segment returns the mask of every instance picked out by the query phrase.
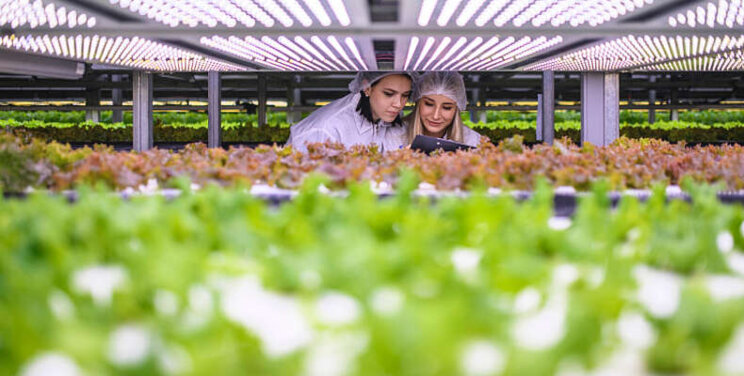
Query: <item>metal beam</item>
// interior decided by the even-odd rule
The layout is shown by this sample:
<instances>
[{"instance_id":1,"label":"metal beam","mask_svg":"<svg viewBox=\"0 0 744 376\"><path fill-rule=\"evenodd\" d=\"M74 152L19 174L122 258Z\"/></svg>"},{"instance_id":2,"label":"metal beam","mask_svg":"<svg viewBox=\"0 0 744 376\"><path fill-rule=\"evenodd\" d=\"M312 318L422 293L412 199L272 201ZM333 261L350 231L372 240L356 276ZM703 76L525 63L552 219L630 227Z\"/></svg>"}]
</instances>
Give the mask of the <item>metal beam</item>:
<instances>
[{"instance_id":1,"label":"metal beam","mask_svg":"<svg viewBox=\"0 0 744 376\"><path fill-rule=\"evenodd\" d=\"M37 76L52 78L71 79L78 79L82 77L85 71L85 64L73 61L48 57L32 54L6 50L0 50L0 72Z\"/></svg>"},{"instance_id":2,"label":"metal beam","mask_svg":"<svg viewBox=\"0 0 744 376\"><path fill-rule=\"evenodd\" d=\"M366 27L370 25L370 12L369 5L368 1L364 0L347 0L347 8L351 10L349 13L350 20L352 25L358 25L356 26Z\"/></svg>"},{"instance_id":3,"label":"metal beam","mask_svg":"<svg viewBox=\"0 0 744 376\"><path fill-rule=\"evenodd\" d=\"M153 103L153 87L152 74L144 71L133 71L133 149L138 152L147 150L153 148L153 121L152 117Z\"/></svg>"},{"instance_id":4,"label":"metal beam","mask_svg":"<svg viewBox=\"0 0 744 376\"><path fill-rule=\"evenodd\" d=\"M76 88L131 89L131 83L110 81L96 81L89 79L70 80L34 78L14 78L0 79L0 90L12 89L19 90L54 88ZM716 72L696 72L702 78L690 79L657 79L653 87L659 90L675 88L703 87L718 88L722 91L744 88L744 76L739 72L725 72L725 78L720 78ZM464 76L467 89L477 88L482 90L495 86L503 88L531 88L538 87L541 79L538 72L534 77L516 78L506 79L492 76L493 72L461 72ZM315 88L324 89L346 89L348 82L352 80L353 76L339 78L331 76L330 72L325 72L326 77L309 74L302 72L303 82L294 84L296 88L307 89ZM225 72L222 77L222 87L226 90L230 88L236 89L256 86L257 81L254 73L246 74L245 78L239 78L241 73L232 73L229 78ZM206 81L206 77L196 76L195 82L177 81L164 78L162 74L156 74L153 79L157 87L162 87L184 89L198 89L198 83ZM645 78L631 77L625 74L621 77L624 85L628 89L648 89L653 86ZM285 88L286 82L271 76L267 78L269 90L275 89L279 90ZM556 82L556 90L559 91L563 88L578 87L578 82L571 79ZM472 74L477 74L481 76L480 81L476 83L468 78ZM287 75L295 75L287 71Z\"/></svg>"},{"instance_id":5,"label":"metal beam","mask_svg":"<svg viewBox=\"0 0 744 376\"><path fill-rule=\"evenodd\" d=\"M101 111L116 110L131 111L133 106L95 106L91 107L78 105L0 105L0 111L74 111L97 110ZM681 104L656 106L657 110L666 111L715 109L719 110L734 109L744 109L744 103L732 103L728 104ZM538 105L499 105L497 106L470 106L465 110L486 111L538 111ZM162 105L153 107L153 111L207 111L209 106L197 105ZM267 108L267 112L275 113L296 111L305 112L312 112L322 106L291 106L289 107L273 107ZM619 109L630 110L649 110L649 105L620 105ZM555 110L582 110L582 105L556 105ZM240 111L245 109L241 106L222 106L222 110ZM413 108L407 107L403 111L409 111Z\"/></svg>"},{"instance_id":6,"label":"metal beam","mask_svg":"<svg viewBox=\"0 0 744 376\"><path fill-rule=\"evenodd\" d=\"M214 148L221 147L221 91L220 72L210 71L208 74L208 148Z\"/></svg>"},{"instance_id":7,"label":"metal beam","mask_svg":"<svg viewBox=\"0 0 744 376\"><path fill-rule=\"evenodd\" d=\"M619 137L619 75L615 73L604 73L589 72L582 73L581 110L581 144L588 142L598 146L607 146Z\"/></svg>"}]
</instances>

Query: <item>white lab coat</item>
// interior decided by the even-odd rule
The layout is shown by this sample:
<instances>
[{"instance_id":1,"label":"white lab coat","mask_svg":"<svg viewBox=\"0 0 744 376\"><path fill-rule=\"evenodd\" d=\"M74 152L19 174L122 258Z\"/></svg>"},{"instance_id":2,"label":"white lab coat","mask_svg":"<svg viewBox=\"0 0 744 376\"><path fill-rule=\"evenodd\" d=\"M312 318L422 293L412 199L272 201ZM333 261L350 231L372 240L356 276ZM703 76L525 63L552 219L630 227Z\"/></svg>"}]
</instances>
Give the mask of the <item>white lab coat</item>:
<instances>
[{"instance_id":1,"label":"white lab coat","mask_svg":"<svg viewBox=\"0 0 744 376\"><path fill-rule=\"evenodd\" d=\"M375 144L379 145L381 151L397 150L405 145L405 127L401 125L394 125L381 120L376 123L372 123L366 119L356 110L361 94L357 93L347 95L316 110L306 118L290 128L290 135L287 144L300 151L306 151L306 143L312 143L329 141L341 143L348 148L354 145L368 145Z\"/></svg>"},{"instance_id":2,"label":"white lab coat","mask_svg":"<svg viewBox=\"0 0 744 376\"><path fill-rule=\"evenodd\" d=\"M479 133L464 125L463 126L463 143L470 146L477 147L479 146L480 142L481 135Z\"/></svg>"}]
</instances>

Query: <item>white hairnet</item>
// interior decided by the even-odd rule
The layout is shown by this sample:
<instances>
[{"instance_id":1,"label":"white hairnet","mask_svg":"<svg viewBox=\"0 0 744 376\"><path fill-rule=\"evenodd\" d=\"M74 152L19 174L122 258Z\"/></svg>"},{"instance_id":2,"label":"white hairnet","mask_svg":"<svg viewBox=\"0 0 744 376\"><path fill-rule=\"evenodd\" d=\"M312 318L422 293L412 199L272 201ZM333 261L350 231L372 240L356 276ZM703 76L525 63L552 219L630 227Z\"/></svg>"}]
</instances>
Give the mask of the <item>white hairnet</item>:
<instances>
[{"instance_id":1,"label":"white hairnet","mask_svg":"<svg viewBox=\"0 0 744 376\"><path fill-rule=\"evenodd\" d=\"M463 78L459 73L452 71L433 71L425 73L418 78L415 84L415 89L411 97L411 101L416 102L423 96L432 95L443 95L455 101L459 110L461 111L465 110L467 103L465 84Z\"/></svg>"},{"instance_id":2,"label":"white hairnet","mask_svg":"<svg viewBox=\"0 0 744 376\"><path fill-rule=\"evenodd\" d=\"M351 93L357 93L368 88L378 81L385 77L392 75L405 75L411 78L412 82L412 87L416 77L412 72L398 71L375 72L373 71L359 71L356 76L355 79L351 81L348 87Z\"/></svg>"}]
</instances>

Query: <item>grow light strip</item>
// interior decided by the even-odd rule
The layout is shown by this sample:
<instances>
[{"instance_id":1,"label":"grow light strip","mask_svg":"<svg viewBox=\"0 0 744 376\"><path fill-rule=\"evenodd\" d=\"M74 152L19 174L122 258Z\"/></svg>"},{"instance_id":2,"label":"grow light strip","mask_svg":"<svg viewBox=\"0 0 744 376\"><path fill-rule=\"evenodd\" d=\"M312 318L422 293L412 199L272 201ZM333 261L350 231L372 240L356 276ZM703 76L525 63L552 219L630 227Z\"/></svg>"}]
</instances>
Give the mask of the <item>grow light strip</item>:
<instances>
[{"instance_id":1,"label":"grow light strip","mask_svg":"<svg viewBox=\"0 0 744 376\"><path fill-rule=\"evenodd\" d=\"M27 52L85 61L131 67L135 68L162 71L241 71L246 69L238 66L207 58L202 55L147 39L98 36L69 35L19 36L12 34L0 37L0 47L19 50Z\"/></svg>"},{"instance_id":2,"label":"grow light strip","mask_svg":"<svg viewBox=\"0 0 744 376\"><path fill-rule=\"evenodd\" d=\"M90 16L86 13L72 9L68 9L64 6L57 6L54 2L39 0L32 1L28 0L0 0L0 27L9 27L13 29L20 27L27 26L33 29L42 26L46 26L51 29L66 26L71 29L78 27L84 27L91 28L95 26L97 22L96 18Z\"/></svg>"},{"instance_id":3,"label":"grow light strip","mask_svg":"<svg viewBox=\"0 0 744 376\"><path fill-rule=\"evenodd\" d=\"M421 66L421 64L424 58L428 53L431 48L434 44L436 40L434 37L428 37L422 50L419 54L419 56L417 60L413 66L415 70L416 69ZM409 52L412 48L409 47Z\"/></svg>"},{"instance_id":4,"label":"grow light strip","mask_svg":"<svg viewBox=\"0 0 744 376\"><path fill-rule=\"evenodd\" d=\"M307 42L304 38L300 36L296 36L294 39L295 42L313 55L317 57L321 61L323 61L326 65L330 66L335 70L341 70L340 66L336 65L333 61L329 60L318 51L311 43Z\"/></svg>"},{"instance_id":5,"label":"grow light strip","mask_svg":"<svg viewBox=\"0 0 744 376\"><path fill-rule=\"evenodd\" d=\"M325 27L335 24L345 27L351 25L351 21L347 7L344 0L183 0L109 0L110 3L143 17L174 27L181 25L192 27L203 25L211 28L220 25L230 27L234 27L240 24L249 28L253 27L258 23L266 27L273 27L277 26L290 27L298 24L308 28L314 24L319 24ZM330 9L330 14L325 9Z\"/></svg>"},{"instance_id":6,"label":"grow light strip","mask_svg":"<svg viewBox=\"0 0 744 376\"><path fill-rule=\"evenodd\" d=\"M292 71L320 71L343 70L368 70L369 68L361 56L359 47L351 37L343 37L343 44L336 36L329 36L324 40L317 36L311 37L311 43L299 35L291 39L281 35L277 38L266 36L257 37L247 36L243 38L235 36L226 37L213 36L211 37L202 37L199 42L206 46L251 62L277 69Z\"/></svg>"},{"instance_id":7,"label":"grow light strip","mask_svg":"<svg viewBox=\"0 0 744 376\"><path fill-rule=\"evenodd\" d=\"M479 27L485 26L491 21L495 26L500 27L510 23L517 27L530 23L537 28L548 23L553 26L568 24L573 27L588 25L593 27L625 15L651 4L654 0L626 0L608 1L586 0L469 0L463 7L460 0L426 0L421 3L418 16L418 25L423 26L429 26L432 19L436 19L436 25L444 27L454 22L459 27L467 26L470 22Z\"/></svg>"},{"instance_id":8,"label":"grow light strip","mask_svg":"<svg viewBox=\"0 0 744 376\"><path fill-rule=\"evenodd\" d=\"M737 50L711 56L704 56L662 63L643 68L644 70L657 71L719 71L744 70L744 50Z\"/></svg>"},{"instance_id":9,"label":"grow light strip","mask_svg":"<svg viewBox=\"0 0 744 376\"><path fill-rule=\"evenodd\" d=\"M250 36L242 39L235 36L231 36L226 39L218 36L210 38L205 37L201 38L200 42L209 47L247 60L256 63L281 70L316 70L299 60L293 60L270 46Z\"/></svg>"},{"instance_id":10,"label":"grow light strip","mask_svg":"<svg viewBox=\"0 0 744 376\"><path fill-rule=\"evenodd\" d=\"M698 27L716 28L717 27L732 28L744 26L744 3L740 0L720 0L716 1L710 1L705 4L695 6L668 18L668 24L673 27L689 27L693 28Z\"/></svg>"},{"instance_id":11,"label":"grow light strip","mask_svg":"<svg viewBox=\"0 0 744 376\"><path fill-rule=\"evenodd\" d=\"M341 57L349 64L348 66L352 67L353 70L359 70L359 66L358 68L349 57L348 55L336 38L333 36L328 36L327 40Z\"/></svg>"},{"instance_id":12,"label":"grow light strip","mask_svg":"<svg viewBox=\"0 0 744 376\"><path fill-rule=\"evenodd\" d=\"M480 36L469 40L465 37L461 37L450 47L451 38L447 37L441 39L432 55L428 56L430 49L437 43L435 38L429 37L423 47L419 51L419 41L417 37L412 38L408 47L405 69L420 70L488 70L503 66L509 63L532 55L561 43L564 39L560 36L552 37L541 36L535 39L526 36L518 39L511 36L501 40L497 37L492 37L485 41ZM446 54L439 59L439 55L447 49ZM416 57L414 65L409 63Z\"/></svg>"},{"instance_id":13,"label":"grow light strip","mask_svg":"<svg viewBox=\"0 0 744 376\"><path fill-rule=\"evenodd\" d=\"M555 58L539 62L524 68L528 70L556 70L601 71L627 69L640 66L659 66L670 61L689 59L707 64L709 60L694 60L705 55L715 55L725 59L736 55L727 52L744 49L744 34L737 36L695 36L691 37L673 36L635 36L631 35L619 38ZM682 66L672 64L667 66Z\"/></svg>"},{"instance_id":14,"label":"grow light strip","mask_svg":"<svg viewBox=\"0 0 744 376\"><path fill-rule=\"evenodd\" d=\"M345 39L345 43L350 50L351 50L353 55L355 58L363 68L365 70L369 70L369 68L364 60L363 60L354 40L350 37L346 37Z\"/></svg>"},{"instance_id":15,"label":"grow light strip","mask_svg":"<svg viewBox=\"0 0 744 376\"><path fill-rule=\"evenodd\" d=\"M320 37L316 36L312 36L310 39L312 43L322 51L325 55L329 57L339 66L346 70L354 70L343 63L327 46Z\"/></svg>"},{"instance_id":16,"label":"grow light strip","mask_svg":"<svg viewBox=\"0 0 744 376\"><path fill-rule=\"evenodd\" d=\"M442 39L442 40L432 56L427 62L422 69L423 70L427 70L430 64L434 63L436 62L438 57L449 44L451 42L451 38L447 37L446 37Z\"/></svg>"}]
</instances>

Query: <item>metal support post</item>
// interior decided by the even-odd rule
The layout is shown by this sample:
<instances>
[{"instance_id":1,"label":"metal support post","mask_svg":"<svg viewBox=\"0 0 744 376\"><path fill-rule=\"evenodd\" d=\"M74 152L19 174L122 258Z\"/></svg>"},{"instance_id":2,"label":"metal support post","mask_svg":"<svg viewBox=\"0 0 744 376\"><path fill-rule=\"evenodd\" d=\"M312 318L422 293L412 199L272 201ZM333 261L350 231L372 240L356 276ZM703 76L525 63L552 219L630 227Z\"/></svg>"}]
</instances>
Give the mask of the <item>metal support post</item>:
<instances>
[{"instance_id":1,"label":"metal support post","mask_svg":"<svg viewBox=\"0 0 744 376\"><path fill-rule=\"evenodd\" d=\"M153 147L153 116L152 112L153 90L153 78L151 73L143 71L133 71L133 149L136 151L144 151Z\"/></svg>"},{"instance_id":2,"label":"metal support post","mask_svg":"<svg viewBox=\"0 0 744 376\"><path fill-rule=\"evenodd\" d=\"M476 88L472 90L472 96L471 98L474 105L478 104L480 100L480 89L476 87L479 80L479 76L474 74L471 78L473 83ZM479 111L471 110L469 111L470 121L476 123L478 120Z\"/></svg>"},{"instance_id":3,"label":"metal support post","mask_svg":"<svg viewBox=\"0 0 744 376\"><path fill-rule=\"evenodd\" d=\"M123 103L123 90L118 88L114 88L111 92L112 105L117 106L121 106ZM113 110L111 119L112 123L116 123L123 122L123 110ZM114 74L110 76L112 82L121 82L122 75Z\"/></svg>"},{"instance_id":4,"label":"metal support post","mask_svg":"<svg viewBox=\"0 0 744 376\"><path fill-rule=\"evenodd\" d=\"M588 142L598 146L605 146L610 144L619 137L619 74L615 73L589 72L583 72L581 76L581 144Z\"/></svg>"},{"instance_id":5,"label":"metal support post","mask_svg":"<svg viewBox=\"0 0 744 376\"><path fill-rule=\"evenodd\" d=\"M259 127L264 126L267 122L267 84L265 75L258 73L258 89L257 87L258 94L257 122Z\"/></svg>"},{"instance_id":6,"label":"metal support post","mask_svg":"<svg viewBox=\"0 0 744 376\"><path fill-rule=\"evenodd\" d=\"M208 148L216 148L221 146L221 86L220 73L215 71L210 71L208 74Z\"/></svg>"},{"instance_id":7,"label":"metal support post","mask_svg":"<svg viewBox=\"0 0 744 376\"><path fill-rule=\"evenodd\" d=\"M301 89L297 88L293 89L293 106L301 106L303 105L302 98ZM290 124L294 124L299 123L302 119L302 112L300 111L293 111L291 112L292 116L292 120Z\"/></svg>"},{"instance_id":8,"label":"metal support post","mask_svg":"<svg viewBox=\"0 0 744 376\"><path fill-rule=\"evenodd\" d=\"M297 88L297 85L301 83L301 76L296 75L292 77L292 84L288 90L287 96L288 98L288 107L302 106L301 89ZM296 124L301 121L302 115L300 111L291 111L287 113L287 120L290 125Z\"/></svg>"},{"instance_id":9,"label":"metal support post","mask_svg":"<svg viewBox=\"0 0 744 376\"><path fill-rule=\"evenodd\" d=\"M483 110L479 112L478 121L484 124L488 123L487 112L488 114L487 110ZM486 101L482 99L478 104L481 107L486 107Z\"/></svg>"},{"instance_id":10,"label":"metal support post","mask_svg":"<svg viewBox=\"0 0 744 376\"><path fill-rule=\"evenodd\" d=\"M86 89L85 97L86 101L85 100L86 106L100 106L100 89ZM100 111L94 110L85 110L85 120L96 123L100 122Z\"/></svg>"},{"instance_id":11,"label":"metal support post","mask_svg":"<svg viewBox=\"0 0 744 376\"><path fill-rule=\"evenodd\" d=\"M649 100L648 121L650 124L654 124L656 119L656 111L654 107L656 103L656 89L649 89ZM655 86L653 85L656 81L656 75L650 75L649 80L651 87Z\"/></svg>"},{"instance_id":12,"label":"metal support post","mask_svg":"<svg viewBox=\"0 0 744 376\"><path fill-rule=\"evenodd\" d=\"M542 98L541 118L542 124L542 141L550 145L553 145L555 131L554 126L555 90L555 75L553 71L543 71Z\"/></svg>"},{"instance_id":13,"label":"metal support post","mask_svg":"<svg viewBox=\"0 0 744 376\"><path fill-rule=\"evenodd\" d=\"M537 104L536 125L536 141L543 141L543 94L537 94Z\"/></svg>"},{"instance_id":14,"label":"metal support post","mask_svg":"<svg viewBox=\"0 0 744 376\"><path fill-rule=\"evenodd\" d=\"M670 104L673 105L677 105L679 104L678 95L679 94L677 89L673 89L671 92L671 97ZM679 110L677 109L672 109L670 113L670 121L676 122L679 121Z\"/></svg>"}]
</instances>

